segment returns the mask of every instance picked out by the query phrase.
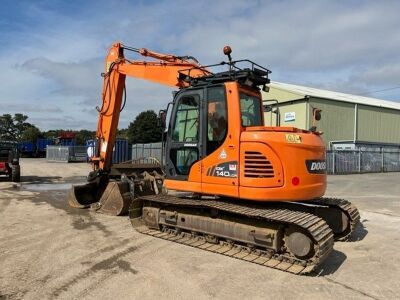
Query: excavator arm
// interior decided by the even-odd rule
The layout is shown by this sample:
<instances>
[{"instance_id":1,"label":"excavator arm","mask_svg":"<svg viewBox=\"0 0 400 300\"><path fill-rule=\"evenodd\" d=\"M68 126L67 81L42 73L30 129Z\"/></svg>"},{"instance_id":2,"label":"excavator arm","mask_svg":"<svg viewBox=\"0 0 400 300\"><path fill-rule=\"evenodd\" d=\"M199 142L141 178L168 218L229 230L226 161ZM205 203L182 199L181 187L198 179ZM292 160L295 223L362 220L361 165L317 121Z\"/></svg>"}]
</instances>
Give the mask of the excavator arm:
<instances>
[{"instance_id":1,"label":"excavator arm","mask_svg":"<svg viewBox=\"0 0 400 300\"><path fill-rule=\"evenodd\" d=\"M189 85L185 80L186 75L193 77L202 76L210 73L193 58L189 56L181 57L169 54L161 54L144 48L138 49L129 47L125 47L119 43L115 43L110 49L106 59L105 70L102 94L102 106L98 109L99 115L96 136L99 143L99 150L96 157L92 158L94 170L101 170L105 172L109 172L112 164L112 152L115 142L120 112L123 105L123 95L125 87L125 80L126 76L138 78L168 86L182 88ZM133 61L129 60L124 57L124 50L133 51L144 57L149 57L155 59L159 61Z\"/></svg>"},{"instance_id":2,"label":"excavator arm","mask_svg":"<svg viewBox=\"0 0 400 300\"><path fill-rule=\"evenodd\" d=\"M91 207L109 214L118 215L126 213L135 191L143 192L149 184L149 175L144 171L134 178L142 177L135 182L126 178L124 182L110 180L109 175L111 169L113 148L115 143L120 114L125 104L123 100L126 76L134 77L177 88L183 88L189 86L187 79L212 74L208 70L201 66L196 59L190 56L177 56L169 54L162 54L143 48L139 49L125 46L120 43L114 43L110 49L106 58L104 78L102 92L102 106L97 108L99 115L96 133L98 147L95 156L90 159L94 170L88 174L88 184L74 186L69 194L68 201L72 207L83 208ZM130 60L124 57L124 51L131 51L153 60Z\"/></svg>"}]
</instances>

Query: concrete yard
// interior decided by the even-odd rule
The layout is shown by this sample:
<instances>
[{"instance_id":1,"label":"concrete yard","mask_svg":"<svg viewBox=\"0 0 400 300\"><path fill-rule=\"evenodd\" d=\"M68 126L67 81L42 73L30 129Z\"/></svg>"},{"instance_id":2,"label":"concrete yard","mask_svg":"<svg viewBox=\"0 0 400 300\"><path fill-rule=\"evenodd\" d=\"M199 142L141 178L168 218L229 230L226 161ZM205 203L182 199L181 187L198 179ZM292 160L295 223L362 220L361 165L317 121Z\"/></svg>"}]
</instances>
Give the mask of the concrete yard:
<instances>
[{"instance_id":1,"label":"concrete yard","mask_svg":"<svg viewBox=\"0 0 400 300\"><path fill-rule=\"evenodd\" d=\"M358 229L353 242L336 242L335 249L321 271L307 276L298 276L220 255L140 234L132 229L127 217L112 217L88 211L69 208L66 203L66 194L72 183L83 182L91 167L86 164L47 163L44 159L22 159L22 184L12 184L0 178L0 299L155 299L304 299L390 299L399 298L400 256L400 173L330 176L327 195L349 199L360 208L362 225Z\"/></svg>"}]
</instances>

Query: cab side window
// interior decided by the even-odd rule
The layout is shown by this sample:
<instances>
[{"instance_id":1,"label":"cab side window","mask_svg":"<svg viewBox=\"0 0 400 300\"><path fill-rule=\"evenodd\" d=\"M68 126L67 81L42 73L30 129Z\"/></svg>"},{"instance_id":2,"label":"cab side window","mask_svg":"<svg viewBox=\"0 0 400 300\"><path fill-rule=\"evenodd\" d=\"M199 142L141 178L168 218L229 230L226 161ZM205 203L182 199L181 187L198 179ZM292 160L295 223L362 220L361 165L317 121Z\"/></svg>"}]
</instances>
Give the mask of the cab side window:
<instances>
[{"instance_id":1,"label":"cab side window","mask_svg":"<svg viewBox=\"0 0 400 300\"><path fill-rule=\"evenodd\" d=\"M242 126L246 127L251 126L263 126L262 112L262 108L260 99L254 96L251 96L241 92L240 95L240 102L241 116Z\"/></svg>"},{"instance_id":2,"label":"cab side window","mask_svg":"<svg viewBox=\"0 0 400 300\"><path fill-rule=\"evenodd\" d=\"M228 126L227 110L227 106L224 85L219 87L215 87L207 89L207 154L209 154L216 150L223 142L226 137Z\"/></svg>"}]
</instances>

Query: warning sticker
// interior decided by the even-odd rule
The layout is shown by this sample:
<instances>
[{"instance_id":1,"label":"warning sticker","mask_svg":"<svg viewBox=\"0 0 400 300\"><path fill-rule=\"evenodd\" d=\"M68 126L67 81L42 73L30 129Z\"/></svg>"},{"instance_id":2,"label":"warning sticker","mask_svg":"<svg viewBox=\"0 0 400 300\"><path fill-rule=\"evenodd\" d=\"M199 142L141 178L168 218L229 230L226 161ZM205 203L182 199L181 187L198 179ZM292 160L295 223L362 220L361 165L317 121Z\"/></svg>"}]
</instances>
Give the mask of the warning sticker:
<instances>
[{"instance_id":1,"label":"warning sticker","mask_svg":"<svg viewBox=\"0 0 400 300\"><path fill-rule=\"evenodd\" d=\"M221 159L226 159L227 157L227 155L224 149L222 149L222 151L220 153L218 158Z\"/></svg>"}]
</instances>

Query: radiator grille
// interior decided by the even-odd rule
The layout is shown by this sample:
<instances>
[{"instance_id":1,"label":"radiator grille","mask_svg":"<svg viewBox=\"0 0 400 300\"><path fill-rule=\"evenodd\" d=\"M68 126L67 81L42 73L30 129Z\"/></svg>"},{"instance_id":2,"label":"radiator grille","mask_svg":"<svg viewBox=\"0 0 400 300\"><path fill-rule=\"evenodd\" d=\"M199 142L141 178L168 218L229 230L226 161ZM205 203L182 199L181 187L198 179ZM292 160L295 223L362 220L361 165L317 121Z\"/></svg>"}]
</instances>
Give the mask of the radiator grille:
<instances>
[{"instance_id":1,"label":"radiator grille","mask_svg":"<svg viewBox=\"0 0 400 300\"><path fill-rule=\"evenodd\" d=\"M274 178L274 171L273 167L271 163L262 153L255 151L245 151L245 157L244 176L252 178Z\"/></svg>"}]
</instances>

